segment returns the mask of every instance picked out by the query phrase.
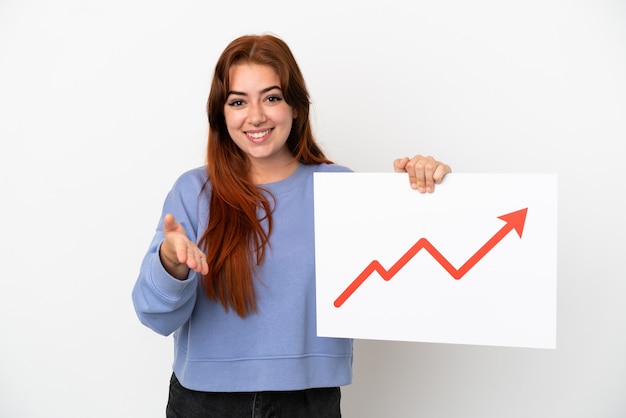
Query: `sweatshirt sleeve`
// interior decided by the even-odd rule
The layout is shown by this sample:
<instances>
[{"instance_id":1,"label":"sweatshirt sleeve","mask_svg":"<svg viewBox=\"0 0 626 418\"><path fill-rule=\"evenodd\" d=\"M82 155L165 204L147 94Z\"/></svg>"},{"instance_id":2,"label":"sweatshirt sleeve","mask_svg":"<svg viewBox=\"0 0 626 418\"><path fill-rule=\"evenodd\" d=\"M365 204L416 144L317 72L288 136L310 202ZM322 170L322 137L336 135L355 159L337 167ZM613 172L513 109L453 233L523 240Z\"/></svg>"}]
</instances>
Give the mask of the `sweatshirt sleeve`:
<instances>
[{"instance_id":1,"label":"sweatshirt sleeve","mask_svg":"<svg viewBox=\"0 0 626 418\"><path fill-rule=\"evenodd\" d=\"M172 213L178 222L182 224L190 240L197 243L198 239L199 212L202 212L199 198L203 183L202 171L197 170L186 173L180 177L166 197L160 219L155 234L141 263L139 274L132 291L132 299L136 313L141 323L162 335L169 335L184 324L190 317L195 305L198 287L201 275L191 270L186 280L179 280L170 275L162 265L159 255L159 248L164 239L163 226L163 219L166 213Z\"/></svg>"}]
</instances>

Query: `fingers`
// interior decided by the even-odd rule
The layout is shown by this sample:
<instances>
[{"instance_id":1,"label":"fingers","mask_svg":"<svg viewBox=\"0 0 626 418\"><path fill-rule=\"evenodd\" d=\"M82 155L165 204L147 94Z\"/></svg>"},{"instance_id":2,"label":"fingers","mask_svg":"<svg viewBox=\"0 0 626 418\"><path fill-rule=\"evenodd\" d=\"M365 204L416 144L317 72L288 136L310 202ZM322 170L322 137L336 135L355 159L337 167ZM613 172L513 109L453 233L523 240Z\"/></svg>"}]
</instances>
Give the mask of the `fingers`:
<instances>
[{"instance_id":1,"label":"fingers","mask_svg":"<svg viewBox=\"0 0 626 418\"><path fill-rule=\"evenodd\" d=\"M186 264L188 268L200 273L204 274L208 273L208 265L206 260L206 256L203 251L199 249L199 247L185 236L181 234L174 242L176 257L180 264Z\"/></svg>"},{"instance_id":2,"label":"fingers","mask_svg":"<svg viewBox=\"0 0 626 418\"><path fill-rule=\"evenodd\" d=\"M436 184L440 184L443 180L446 174L451 173L452 171L450 166L446 164L442 163L439 163L436 168L434 173L433 178Z\"/></svg>"},{"instance_id":3,"label":"fingers","mask_svg":"<svg viewBox=\"0 0 626 418\"><path fill-rule=\"evenodd\" d=\"M451 170L449 166L429 156L417 155L410 159L406 157L402 159L398 159L394 161L394 171L399 172L407 172L409 176L409 180L411 188L417 190L421 193L432 193L436 184L440 184L443 179Z\"/></svg>"},{"instance_id":4,"label":"fingers","mask_svg":"<svg viewBox=\"0 0 626 418\"><path fill-rule=\"evenodd\" d=\"M193 270L202 274L208 274L208 266L205 254L194 244L188 241L187 249L185 257L185 262L189 268Z\"/></svg>"}]
</instances>

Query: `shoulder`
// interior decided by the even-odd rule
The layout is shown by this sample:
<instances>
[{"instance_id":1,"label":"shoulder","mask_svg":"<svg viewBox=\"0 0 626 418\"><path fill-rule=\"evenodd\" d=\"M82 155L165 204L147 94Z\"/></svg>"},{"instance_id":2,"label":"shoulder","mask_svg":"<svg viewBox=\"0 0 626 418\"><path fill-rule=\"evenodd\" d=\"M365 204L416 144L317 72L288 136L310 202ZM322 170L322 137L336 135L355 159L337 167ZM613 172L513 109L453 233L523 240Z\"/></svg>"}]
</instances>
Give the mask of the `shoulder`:
<instances>
[{"instance_id":1,"label":"shoulder","mask_svg":"<svg viewBox=\"0 0 626 418\"><path fill-rule=\"evenodd\" d=\"M172 199L177 201L190 202L197 202L200 195L203 190L210 193L210 185L207 181L207 172L206 167L198 167L182 173L175 181L168 194L168 200Z\"/></svg>"},{"instance_id":2,"label":"shoulder","mask_svg":"<svg viewBox=\"0 0 626 418\"><path fill-rule=\"evenodd\" d=\"M206 166L201 166L189 170L181 174L176 180L174 184L173 189L184 190L200 190L204 186L207 181L207 171Z\"/></svg>"},{"instance_id":3,"label":"shoulder","mask_svg":"<svg viewBox=\"0 0 626 418\"><path fill-rule=\"evenodd\" d=\"M349 167L343 166L335 164L320 164L313 166L315 167L314 171L317 172L354 172Z\"/></svg>"},{"instance_id":4,"label":"shoulder","mask_svg":"<svg viewBox=\"0 0 626 418\"><path fill-rule=\"evenodd\" d=\"M190 228L187 233L191 233L192 229L194 234L197 233L196 227L198 220L202 218L204 209L207 205L210 194L210 186L207 182L207 172L205 167L198 167L182 173L175 181L167 195L163 207L163 214L172 212L178 221Z\"/></svg>"}]
</instances>

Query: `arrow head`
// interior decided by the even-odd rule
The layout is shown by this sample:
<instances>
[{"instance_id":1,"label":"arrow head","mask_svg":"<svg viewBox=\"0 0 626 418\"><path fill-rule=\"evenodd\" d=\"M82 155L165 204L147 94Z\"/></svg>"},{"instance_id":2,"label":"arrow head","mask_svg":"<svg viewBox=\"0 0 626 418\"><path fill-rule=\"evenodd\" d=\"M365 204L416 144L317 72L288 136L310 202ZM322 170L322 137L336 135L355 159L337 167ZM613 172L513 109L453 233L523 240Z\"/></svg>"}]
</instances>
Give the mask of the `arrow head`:
<instances>
[{"instance_id":1,"label":"arrow head","mask_svg":"<svg viewBox=\"0 0 626 418\"><path fill-rule=\"evenodd\" d=\"M528 208L526 208L497 217L506 222L511 229L515 229L521 239L527 212Z\"/></svg>"}]
</instances>

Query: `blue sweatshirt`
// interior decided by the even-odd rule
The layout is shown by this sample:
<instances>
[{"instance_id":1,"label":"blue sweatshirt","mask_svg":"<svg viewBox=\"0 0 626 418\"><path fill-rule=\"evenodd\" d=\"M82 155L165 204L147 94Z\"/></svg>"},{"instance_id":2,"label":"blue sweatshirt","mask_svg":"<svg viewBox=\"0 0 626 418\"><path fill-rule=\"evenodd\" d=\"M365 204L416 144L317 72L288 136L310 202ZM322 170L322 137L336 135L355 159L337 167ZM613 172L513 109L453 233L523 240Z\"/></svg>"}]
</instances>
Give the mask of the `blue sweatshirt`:
<instances>
[{"instance_id":1,"label":"blue sweatshirt","mask_svg":"<svg viewBox=\"0 0 626 418\"><path fill-rule=\"evenodd\" d=\"M141 322L163 336L173 334L175 348L173 369L182 385L187 388L202 391L236 392L302 389L348 385L352 378L352 339L316 337L316 330L313 180L313 172L348 172L347 168L335 165L300 165L288 179L264 185L277 199L273 215L274 223L265 259L254 282L258 312L241 319L232 309L227 312L221 304L207 298L202 287L200 274L191 271L185 281L177 280L166 272L157 254L163 238L163 216L171 212L185 229L190 240L197 242L206 228L210 188L200 193L206 178L205 166L185 172L177 181L165 199L162 215L154 237L144 258L132 294L134 306Z\"/></svg>"}]
</instances>

